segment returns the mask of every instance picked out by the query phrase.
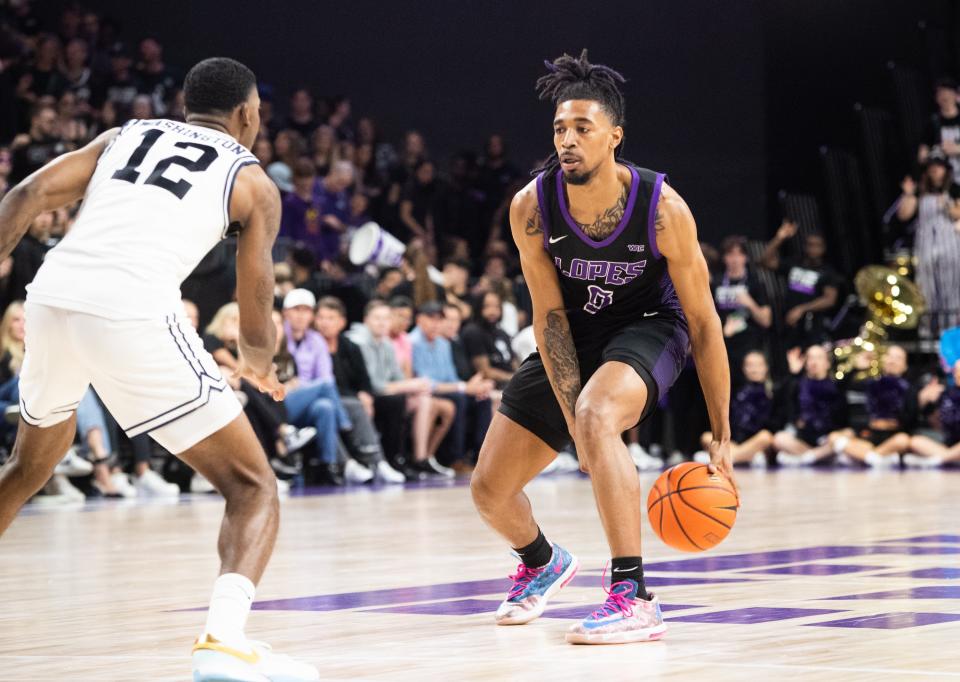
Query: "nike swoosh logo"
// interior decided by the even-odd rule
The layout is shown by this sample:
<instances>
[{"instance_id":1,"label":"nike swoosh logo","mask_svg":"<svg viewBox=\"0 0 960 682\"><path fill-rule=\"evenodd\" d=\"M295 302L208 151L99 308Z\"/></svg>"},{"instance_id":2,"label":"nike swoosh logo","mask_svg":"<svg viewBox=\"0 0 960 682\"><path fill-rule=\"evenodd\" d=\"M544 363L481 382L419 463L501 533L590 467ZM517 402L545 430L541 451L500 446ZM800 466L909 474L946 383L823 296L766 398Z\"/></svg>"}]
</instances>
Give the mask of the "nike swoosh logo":
<instances>
[{"instance_id":1,"label":"nike swoosh logo","mask_svg":"<svg viewBox=\"0 0 960 682\"><path fill-rule=\"evenodd\" d=\"M629 572L637 570L640 566L635 566L630 568L624 569L613 569L613 573L620 572Z\"/></svg>"},{"instance_id":2,"label":"nike swoosh logo","mask_svg":"<svg viewBox=\"0 0 960 682\"><path fill-rule=\"evenodd\" d=\"M564 239L570 235L562 235L564 236L556 237L550 237L548 241L551 245Z\"/></svg>"},{"instance_id":3,"label":"nike swoosh logo","mask_svg":"<svg viewBox=\"0 0 960 682\"><path fill-rule=\"evenodd\" d=\"M644 312L643 315L644 318L654 316L658 314L658 312Z\"/></svg>"}]
</instances>

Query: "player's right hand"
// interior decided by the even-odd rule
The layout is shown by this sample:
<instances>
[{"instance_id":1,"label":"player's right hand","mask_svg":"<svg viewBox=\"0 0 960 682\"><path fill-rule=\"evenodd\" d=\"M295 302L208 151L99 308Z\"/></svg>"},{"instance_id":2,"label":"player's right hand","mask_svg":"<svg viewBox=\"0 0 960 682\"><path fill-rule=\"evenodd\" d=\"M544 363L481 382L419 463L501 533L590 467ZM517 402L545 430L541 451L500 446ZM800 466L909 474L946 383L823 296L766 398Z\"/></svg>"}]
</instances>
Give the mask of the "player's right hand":
<instances>
[{"instance_id":1,"label":"player's right hand","mask_svg":"<svg viewBox=\"0 0 960 682\"><path fill-rule=\"evenodd\" d=\"M270 394L273 399L278 402L283 400L286 394L286 387L279 381L276 371L276 365L272 365L268 373L264 375L259 374L249 366L241 359L238 366L232 375L236 378L241 378L246 380L257 388L261 392Z\"/></svg>"}]
</instances>

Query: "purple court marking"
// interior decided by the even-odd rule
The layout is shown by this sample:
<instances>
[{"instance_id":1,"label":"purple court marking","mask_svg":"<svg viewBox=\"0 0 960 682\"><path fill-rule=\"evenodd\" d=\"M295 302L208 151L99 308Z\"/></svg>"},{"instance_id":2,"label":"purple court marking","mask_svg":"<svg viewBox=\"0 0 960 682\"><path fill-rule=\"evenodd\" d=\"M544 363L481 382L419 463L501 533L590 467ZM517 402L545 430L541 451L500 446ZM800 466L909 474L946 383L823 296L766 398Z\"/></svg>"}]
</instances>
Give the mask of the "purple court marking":
<instances>
[{"instance_id":1,"label":"purple court marking","mask_svg":"<svg viewBox=\"0 0 960 682\"><path fill-rule=\"evenodd\" d=\"M857 572L879 570L886 568L885 566L875 566L835 564L800 564L798 565L786 566L775 568L757 569L746 571L744 573L753 573L799 575L824 576L837 575Z\"/></svg>"},{"instance_id":2,"label":"purple court marking","mask_svg":"<svg viewBox=\"0 0 960 682\"><path fill-rule=\"evenodd\" d=\"M597 604L592 606L569 606L561 608L547 608L542 617L546 618L567 619L573 619L578 620L584 618L597 608ZM703 605L663 604L661 607L663 611L675 611L698 608L703 608Z\"/></svg>"},{"instance_id":3,"label":"purple court marking","mask_svg":"<svg viewBox=\"0 0 960 682\"><path fill-rule=\"evenodd\" d=\"M759 568L780 564L881 554L902 554L913 555L936 554L960 554L960 547L935 547L887 545L877 546L826 546L722 556L658 562L646 565L645 569L651 571L669 571L686 572L715 571L752 568Z\"/></svg>"},{"instance_id":4,"label":"purple court marking","mask_svg":"<svg viewBox=\"0 0 960 682\"><path fill-rule=\"evenodd\" d=\"M495 612L501 602L494 600L470 599L416 604L384 608L379 608L364 610L364 613L376 612L381 613L394 613L416 615L449 615L454 616L473 615L482 613L491 614Z\"/></svg>"},{"instance_id":5,"label":"purple court marking","mask_svg":"<svg viewBox=\"0 0 960 682\"><path fill-rule=\"evenodd\" d=\"M444 599L477 597L482 595L506 593L511 585L507 579L496 579L471 581L379 590L321 595L255 602L252 606L253 610L300 611L332 611L368 607L379 607L414 602L421 602ZM652 587L747 582L746 578L653 577L648 582ZM576 587L599 587L600 582L595 576L575 576L569 585ZM205 610L205 606L186 610L190 611Z\"/></svg>"},{"instance_id":6,"label":"purple court marking","mask_svg":"<svg viewBox=\"0 0 960 682\"><path fill-rule=\"evenodd\" d=\"M960 543L960 535L941 534L935 535L918 536L914 537L882 541L885 543Z\"/></svg>"},{"instance_id":7,"label":"purple court marking","mask_svg":"<svg viewBox=\"0 0 960 682\"><path fill-rule=\"evenodd\" d=\"M898 590L886 591L852 595L848 595L826 598L826 600L860 600L883 599L960 599L960 585L948 585L946 586L924 586Z\"/></svg>"},{"instance_id":8,"label":"purple court marking","mask_svg":"<svg viewBox=\"0 0 960 682\"><path fill-rule=\"evenodd\" d=\"M815 627L866 628L875 629L901 629L956 621L960 621L960 614L911 612L903 612L901 613L886 613L867 616L861 616L832 621L805 624L806 626Z\"/></svg>"},{"instance_id":9,"label":"purple court marking","mask_svg":"<svg viewBox=\"0 0 960 682\"><path fill-rule=\"evenodd\" d=\"M910 571L880 574L872 577L904 577L926 579L941 579L945 580L960 579L960 568L928 568Z\"/></svg>"},{"instance_id":10,"label":"purple court marking","mask_svg":"<svg viewBox=\"0 0 960 682\"><path fill-rule=\"evenodd\" d=\"M825 609L785 608L752 607L748 608L672 617L671 622L719 623L732 624L755 624L843 612L843 610Z\"/></svg>"}]
</instances>

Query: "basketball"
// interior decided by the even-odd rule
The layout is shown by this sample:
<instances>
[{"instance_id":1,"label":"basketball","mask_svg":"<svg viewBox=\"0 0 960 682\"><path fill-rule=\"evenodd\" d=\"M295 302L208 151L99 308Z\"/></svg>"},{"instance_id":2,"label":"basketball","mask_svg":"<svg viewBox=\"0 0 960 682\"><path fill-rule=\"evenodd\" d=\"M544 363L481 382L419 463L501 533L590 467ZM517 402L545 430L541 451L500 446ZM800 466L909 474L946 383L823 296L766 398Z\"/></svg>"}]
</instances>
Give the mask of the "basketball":
<instances>
[{"instance_id":1,"label":"basketball","mask_svg":"<svg viewBox=\"0 0 960 682\"><path fill-rule=\"evenodd\" d=\"M721 473L711 474L707 465L690 462L683 462L663 472L655 483L648 496L647 507L649 521L654 531L664 543L677 550L689 552L704 551L720 543L729 533L736 519L739 500L736 492L729 480Z\"/></svg>"}]
</instances>

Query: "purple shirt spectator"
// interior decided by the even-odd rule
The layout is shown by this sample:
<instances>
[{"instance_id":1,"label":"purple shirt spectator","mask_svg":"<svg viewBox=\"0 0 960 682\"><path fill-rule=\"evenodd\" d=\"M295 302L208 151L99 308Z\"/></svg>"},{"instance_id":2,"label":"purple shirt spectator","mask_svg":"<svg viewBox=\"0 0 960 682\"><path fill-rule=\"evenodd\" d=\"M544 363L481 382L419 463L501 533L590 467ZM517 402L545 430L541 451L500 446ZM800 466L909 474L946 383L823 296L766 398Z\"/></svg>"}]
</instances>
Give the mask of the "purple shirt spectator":
<instances>
[{"instance_id":1,"label":"purple shirt spectator","mask_svg":"<svg viewBox=\"0 0 960 682\"><path fill-rule=\"evenodd\" d=\"M293 338L289 323L285 323L284 327L287 340L288 349L295 361L300 381L303 385L325 382L333 382L334 378L333 373L332 362L326 342L320 334L312 329L307 330L302 340L298 344Z\"/></svg>"}]
</instances>

